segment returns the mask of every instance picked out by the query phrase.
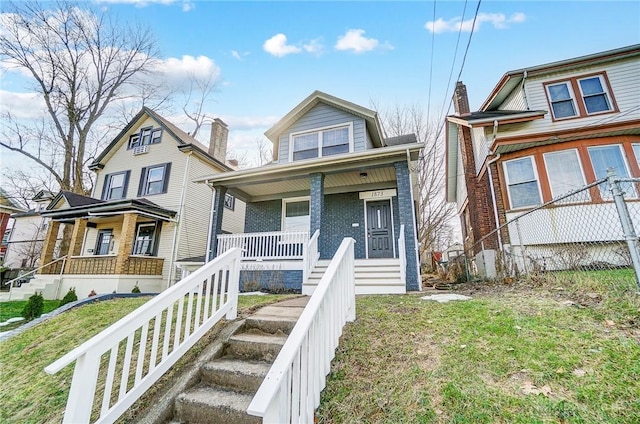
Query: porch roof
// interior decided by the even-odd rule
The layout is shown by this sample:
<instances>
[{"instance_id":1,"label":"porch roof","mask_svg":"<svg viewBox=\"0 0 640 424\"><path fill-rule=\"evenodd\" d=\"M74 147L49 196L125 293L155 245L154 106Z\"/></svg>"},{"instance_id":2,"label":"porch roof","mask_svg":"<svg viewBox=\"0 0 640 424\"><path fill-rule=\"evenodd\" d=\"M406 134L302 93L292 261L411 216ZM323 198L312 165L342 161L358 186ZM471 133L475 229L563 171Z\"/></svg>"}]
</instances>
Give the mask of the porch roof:
<instances>
[{"instance_id":1,"label":"porch roof","mask_svg":"<svg viewBox=\"0 0 640 424\"><path fill-rule=\"evenodd\" d=\"M42 216L49 217L56 221L62 221L85 217L95 217L117 215L127 213L135 213L157 219L169 221L176 215L176 211L168 210L146 199L142 198L140 199L126 199L110 201L105 201L92 199L97 201L93 203L82 204L63 209L49 210L42 212Z\"/></svg>"},{"instance_id":2,"label":"porch roof","mask_svg":"<svg viewBox=\"0 0 640 424\"><path fill-rule=\"evenodd\" d=\"M282 164L272 164L260 167L212 175L195 180L195 182L206 183L214 187L219 186L227 187L229 193L245 201L262 201L296 196L309 195L309 175L313 173L325 173L325 193L329 194L355 190L371 190L395 187L396 179L393 163L403 161L417 161L423 145L421 142L401 145L372 149L357 153L351 153Z\"/></svg>"}]
</instances>

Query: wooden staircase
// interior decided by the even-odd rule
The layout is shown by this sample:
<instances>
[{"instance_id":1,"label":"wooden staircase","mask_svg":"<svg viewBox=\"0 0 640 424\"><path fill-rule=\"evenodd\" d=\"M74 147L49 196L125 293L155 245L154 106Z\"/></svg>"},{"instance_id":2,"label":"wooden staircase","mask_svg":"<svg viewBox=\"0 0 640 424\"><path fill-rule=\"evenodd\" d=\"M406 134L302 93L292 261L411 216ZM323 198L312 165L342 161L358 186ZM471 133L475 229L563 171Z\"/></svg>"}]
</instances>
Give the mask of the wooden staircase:
<instances>
[{"instance_id":1,"label":"wooden staircase","mask_svg":"<svg viewBox=\"0 0 640 424\"><path fill-rule=\"evenodd\" d=\"M230 336L218 356L202 364L196 384L174 397L171 417L160 422L171 423L223 423L228 424L243 423L262 423L260 418L248 415L246 411L253 397L263 380L306 304L307 298L301 298L271 306L264 307L255 314L245 320L236 333ZM145 419L141 422L158 422Z\"/></svg>"},{"instance_id":2,"label":"wooden staircase","mask_svg":"<svg viewBox=\"0 0 640 424\"><path fill-rule=\"evenodd\" d=\"M400 268L400 259L355 259L355 294L402 294L406 293L406 285L402 280ZM303 284L302 294L310 295L317 286L329 264L330 260L319 260L309 278L306 284Z\"/></svg>"}]
</instances>

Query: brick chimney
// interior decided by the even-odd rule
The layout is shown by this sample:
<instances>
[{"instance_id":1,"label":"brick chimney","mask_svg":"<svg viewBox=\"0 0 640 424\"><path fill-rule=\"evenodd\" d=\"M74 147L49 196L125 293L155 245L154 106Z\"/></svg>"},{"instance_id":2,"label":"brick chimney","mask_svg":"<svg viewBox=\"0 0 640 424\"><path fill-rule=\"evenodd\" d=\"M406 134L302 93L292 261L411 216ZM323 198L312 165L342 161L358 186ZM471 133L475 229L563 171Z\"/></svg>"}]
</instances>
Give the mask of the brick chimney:
<instances>
[{"instance_id":1,"label":"brick chimney","mask_svg":"<svg viewBox=\"0 0 640 424\"><path fill-rule=\"evenodd\" d=\"M461 81L457 81L453 97L453 102L455 113L459 116L466 116L470 115L470 109L469 104L466 87Z\"/></svg>"},{"instance_id":2,"label":"brick chimney","mask_svg":"<svg viewBox=\"0 0 640 424\"><path fill-rule=\"evenodd\" d=\"M226 163L228 132L229 132L228 127L221 119L215 118L212 122L209 146L209 154L222 163Z\"/></svg>"}]
</instances>

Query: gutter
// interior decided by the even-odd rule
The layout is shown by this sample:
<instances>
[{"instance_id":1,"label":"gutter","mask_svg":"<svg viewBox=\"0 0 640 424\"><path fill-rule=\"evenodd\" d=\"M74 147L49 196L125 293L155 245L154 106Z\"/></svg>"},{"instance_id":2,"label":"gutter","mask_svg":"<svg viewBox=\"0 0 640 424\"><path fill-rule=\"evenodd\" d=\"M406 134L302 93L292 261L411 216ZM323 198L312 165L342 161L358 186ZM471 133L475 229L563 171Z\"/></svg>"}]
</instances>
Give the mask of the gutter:
<instances>
[{"instance_id":1,"label":"gutter","mask_svg":"<svg viewBox=\"0 0 640 424\"><path fill-rule=\"evenodd\" d=\"M184 217L184 207L185 195L187 183L187 179L189 171L190 161L193 151L190 151L187 156L183 178L178 214L175 221L173 238L172 243L172 250L170 258L169 270L167 280L167 284L166 288L169 288L171 284L171 278L173 274L173 265L177 258L177 254L180 235L179 230L181 226L180 224Z\"/></svg>"},{"instance_id":2,"label":"gutter","mask_svg":"<svg viewBox=\"0 0 640 424\"><path fill-rule=\"evenodd\" d=\"M493 181L491 167L490 165L496 162L500 159L501 155L499 152L495 157L486 162L488 174L490 190L491 194L497 237L499 250L502 251L503 247L500 231L499 215L497 207L496 196ZM497 136L498 124L497 119L494 123L494 127L492 145L495 141Z\"/></svg>"}]
</instances>

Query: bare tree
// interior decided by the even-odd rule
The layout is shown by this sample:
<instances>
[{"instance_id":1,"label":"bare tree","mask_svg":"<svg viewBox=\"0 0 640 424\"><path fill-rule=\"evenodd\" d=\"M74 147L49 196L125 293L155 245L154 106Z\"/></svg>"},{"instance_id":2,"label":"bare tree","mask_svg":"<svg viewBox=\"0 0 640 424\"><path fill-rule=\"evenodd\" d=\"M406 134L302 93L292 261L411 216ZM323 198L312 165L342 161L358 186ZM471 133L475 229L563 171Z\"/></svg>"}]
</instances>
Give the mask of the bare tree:
<instances>
[{"instance_id":1,"label":"bare tree","mask_svg":"<svg viewBox=\"0 0 640 424\"><path fill-rule=\"evenodd\" d=\"M37 2L10 3L2 16L0 36L0 58L7 68L16 68L30 77L33 89L42 98L45 112L43 118L26 120L7 114L3 118L2 130L4 137L0 144L4 148L21 154L50 173L60 188L86 194L92 182L87 180L85 165L100 141L96 125L113 103L126 97L126 88L134 82L134 77L149 71L157 55L155 40L148 29L139 27L126 27L118 24L103 12L96 12L83 5L61 0L52 8Z\"/></svg>"},{"instance_id":2,"label":"bare tree","mask_svg":"<svg viewBox=\"0 0 640 424\"><path fill-rule=\"evenodd\" d=\"M182 110L185 115L195 126L191 134L192 137L196 138L203 124L207 121L210 121L214 118L205 111L207 103L210 101L212 96L217 89L218 73L216 68L202 77L192 72L187 76L187 83L183 88L184 104L183 102Z\"/></svg>"},{"instance_id":3,"label":"bare tree","mask_svg":"<svg viewBox=\"0 0 640 424\"><path fill-rule=\"evenodd\" d=\"M392 109L378 111L382 126L386 137L393 137L413 133L419 142L424 144L417 166L419 194L418 205L418 236L420 243L420 254L431 251L444 249L452 240L452 228L451 221L455 214L454 206L446 201L445 191L444 144L442 138L442 126L428 122L426 114L419 106L397 106Z\"/></svg>"}]
</instances>

